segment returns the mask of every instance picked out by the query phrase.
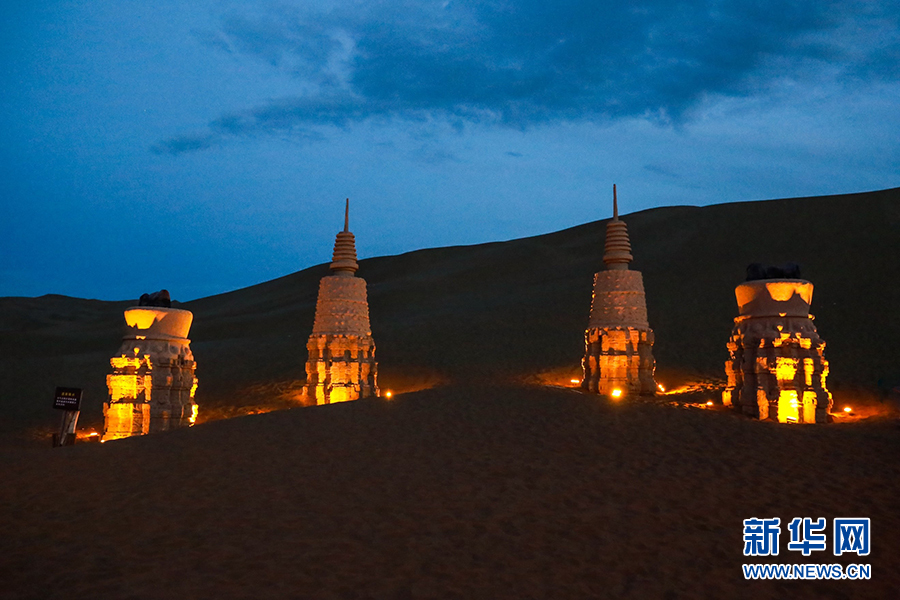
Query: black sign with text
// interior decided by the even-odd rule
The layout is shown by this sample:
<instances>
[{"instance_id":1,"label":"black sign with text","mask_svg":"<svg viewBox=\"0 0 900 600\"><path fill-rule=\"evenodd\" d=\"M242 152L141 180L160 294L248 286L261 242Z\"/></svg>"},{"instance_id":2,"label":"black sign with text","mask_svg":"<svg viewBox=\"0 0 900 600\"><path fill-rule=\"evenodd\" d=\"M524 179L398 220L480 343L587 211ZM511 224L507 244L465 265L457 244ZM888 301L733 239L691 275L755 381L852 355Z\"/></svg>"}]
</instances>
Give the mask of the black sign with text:
<instances>
[{"instance_id":1,"label":"black sign with text","mask_svg":"<svg viewBox=\"0 0 900 600\"><path fill-rule=\"evenodd\" d=\"M54 408L63 410L76 411L80 410L80 404L82 397L82 390L78 388L73 388L57 387L54 402Z\"/></svg>"}]
</instances>

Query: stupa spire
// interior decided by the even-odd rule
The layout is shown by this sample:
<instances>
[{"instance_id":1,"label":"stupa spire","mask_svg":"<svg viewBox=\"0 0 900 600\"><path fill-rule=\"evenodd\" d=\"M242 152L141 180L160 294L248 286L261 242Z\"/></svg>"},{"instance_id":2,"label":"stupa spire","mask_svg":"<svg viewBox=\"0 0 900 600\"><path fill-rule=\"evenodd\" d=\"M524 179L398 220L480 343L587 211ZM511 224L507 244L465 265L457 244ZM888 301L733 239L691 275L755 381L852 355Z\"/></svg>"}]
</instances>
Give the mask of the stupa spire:
<instances>
[{"instance_id":1,"label":"stupa spire","mask_svg":"<svg viewBox=\"0 0 900 600\"><path fill-rule=\"evenodd\" d=\"M613 220L618 221L618 214L617 199L616 184L613 184Z\"/></svg>"},{"instance_id":2,"label":"stupa spire","mask_svg":"<svg viewBox=\"0 0 900 600\"><path fill-rule=\"evenodd\" d=\"M330 268L338 275L346 275L351 276L358 270L357 255L355 245L355 236L349 230L349 197L346 201L345 212L344 229L336 235L336 239L333 254L333 258Z\"/></svg>"},{"instance_id":3,"label":"stupa spire","mask_svg":"<svg viewBox=\"0 0 900 600\"><path fill-rule=\"evenodd\" d=\"M603 260L608 270L626 270L633 259L630 242L626 224L618 218L618 212L616 188L614 183L613 188L613 219L607 223L607 230Z\"/></svg>"}]
</instances>

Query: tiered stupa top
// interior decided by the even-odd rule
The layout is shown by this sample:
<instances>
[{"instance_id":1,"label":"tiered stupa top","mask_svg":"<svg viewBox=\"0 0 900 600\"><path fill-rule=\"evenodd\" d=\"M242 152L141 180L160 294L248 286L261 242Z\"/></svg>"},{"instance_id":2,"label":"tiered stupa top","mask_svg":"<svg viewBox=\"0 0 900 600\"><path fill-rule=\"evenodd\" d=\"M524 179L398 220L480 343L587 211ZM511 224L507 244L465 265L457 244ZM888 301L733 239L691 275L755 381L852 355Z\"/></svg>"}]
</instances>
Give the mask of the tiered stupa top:
<instances>
[{"instance_id":1,"label":"tiered stupa top","mask_svg":"<svg viewBox=\"0 0 900 600\"><path fill-rule=\"evenodd\" d=\"M313 335L334 335L367 336L371 335L365 280L355 276L358 266L354 235L349 230L349 198L346 203L344 230L337 234L330 268L334 274L321 278L313 331Z\"/></svg>"},{"instance_id":2,"label":"tiered stupa top","mask_svg":"<svg viewBox=\"0 0 900 600\"><path fill-rule=\"evenodd\" d=\"M649 329L642 276L640 272L630 270L629 265L633 259L627 226L618 216L616 189L614 184L613 219L607 223L607 233L603 258L606 268L595 274L592 306L588 328L632 327L640 329Z\"/></svg>"},{"instance_id":3,"label":"tiered stupa top","mask_svg":"<svg viewBox=\"0 0 900 600\"><path fill-rule=\"evenodd\" d=\"M355 235L349 231L349 199L346 200L344 230L336 235L336 239L333 254L333 258L330 267L333 272L337 275L348 275L352 276L358 269L357 256L355 245Z\"/></svg>"},{"instance_id":4,"label":"tiered stupa top","mask_svg":"<svg viewBox=\"0 0 900 600\"><path fill-rule=\"evenodd\" d=\"M616 187L614 183L613 188L614 195L613 212L613 218L607 225L607 230L605 244L605 251L603 260L608 270L627 270L629 265L633 259L627 226L623 221L619 220L617 203Z\"/></svg>"}]
</instances>

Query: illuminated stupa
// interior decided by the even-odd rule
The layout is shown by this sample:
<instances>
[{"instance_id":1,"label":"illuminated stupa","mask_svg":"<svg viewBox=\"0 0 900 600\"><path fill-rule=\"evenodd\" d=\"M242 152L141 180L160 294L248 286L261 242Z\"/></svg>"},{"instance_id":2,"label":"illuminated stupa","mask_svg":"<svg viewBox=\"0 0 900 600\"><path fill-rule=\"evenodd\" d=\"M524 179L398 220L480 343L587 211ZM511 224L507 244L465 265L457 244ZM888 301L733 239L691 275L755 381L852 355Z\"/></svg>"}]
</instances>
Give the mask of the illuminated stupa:
<instances>
[{"instance_id":1,"label":"illuminated stupa","mask_svg":"<svg viewBox=\"0 0 900 600\"><path fill-rule=\"evenodd\" d=\"M735 293L739 310L728 345L729 358L725 365L727 386L723 394L723 403L734 407L746 415L760 419L792 423L828 423L833 398L825 386L829 368L824 356L825 343L819 336L809 311L813 293L813 284L800 278L799 267L776 268L751 265L748 269L748 281L736 286Z\"/></svg>"},{"instance_id":2,"label":"illuminated stupa","mask_svg":"<svg viewBox=\"0 0 900 600\"><path fill-rule=\"evenodd\" d=\"M190 311L170 308L168 293L164 290L152 296L150 301L145 303L146 295L142 299L142 305L126 309L124 313L127 330L117 354L109 361L114 371L107 376L108 402L104 403L104 430L101 442L192 425L197 418L198 407L194 400L197 383L194 359L187 336L194 318Z\"/></svg>"},{"instance_id":3,"label":"illuminated stupa","mask_svg":"<svg viewBox=\"0 0 900 600\"><path fill-rule=\"evenodd\" d=\"M358 267L354 236L349 230L349 200L346 202L344 230L337 234L331 267L332 274L321 279L312 334L308 341L307 383L303 394L316 404L327 404L380 395L377 385L377 364L375 360L375 345L371 333L365 280L355 276Z\"/></svg>"},{"instance_id":4,"label":"illuminated stupa","mask_svg":"<svg viewBox=\"0 0 900 600\"><path fill-rule=\"evenodd\" d=\"M645 295L641 272L628 269L633 258L626 224L618 218L616 189L614 184L613 218L607 225L604 259L606 269L595 274L592 303L588 327L585 332L585 353L582 361L583 371L582 389L614 397L632 394L654 395L656 388L654 377L655 363L652 353L654 335L648 323Z\"/></svg>"}]
</instances>

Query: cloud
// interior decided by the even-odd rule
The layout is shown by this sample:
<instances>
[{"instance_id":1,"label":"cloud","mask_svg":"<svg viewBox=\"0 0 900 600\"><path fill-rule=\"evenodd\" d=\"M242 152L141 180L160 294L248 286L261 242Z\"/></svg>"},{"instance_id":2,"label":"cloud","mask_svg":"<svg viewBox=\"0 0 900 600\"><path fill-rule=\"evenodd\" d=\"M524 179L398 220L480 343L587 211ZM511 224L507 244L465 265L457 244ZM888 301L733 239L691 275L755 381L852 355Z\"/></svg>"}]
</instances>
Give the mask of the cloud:
<instances>
[{"instance_id":1,"label":"cloud","mask_svg":"<svg viewBox=\"0 0 900 600\"><path fill-rule=\"evenodd\" d=\"M151 147L152 152L159 154L179 154L185 152L200 150L210 148L215 138L212 134L189 134L176 136L160 142Z\"/></svg>"},{"instance_id":2,"label":"cloud","mask_svg":"<svg viewBox=\"0 0 900 600\"><path fill-rule=\"evenodd\" d=\"M775 80L809 77L816 65L867 80L896 80L899 61L896 41L900 11L893 3L759 0L687 1L650 0L641 4L592 0L504 0L488 2L431 2L392 0L362 3L345 0L327 6L314 2L252 15L231 15L223 19L221 30L204 36L209 46L261 61L296 78L298 95L221 117L210 124L210 141L245 135L284 133L303 135L321 125L343 127L369 119L444 119L461 127L468 123L492 123L522 129L541 123L565 121L605 121L635 116L666 124L689 120L691 110L708 97L762 95ZM157 147L175 153L205 148L202 136L176 136Z\"/></svg>"},{"instance_id":3,"label":"cloud","mask_svg":"<svg viewBox=\"0 0 900 600\"><path fill-rule=\"evenodd\" d=\"M431 144L424 144L410 154L410 158L418 162L433 166L443 164L449 162L460 162L458 156L452 152L446 150Z\"/></svg>"},{"instance_id":4,"label":"cloud","mask_svg":"<svg viewBox=\"0 0 900 600\"><path fill-rule=\"evenodd\" d=\"M658 175L662 175L666 177L675 178L679 178L678 174L662 165L658 164L647 164L642 168L645 170Z\"/></svg>"}]
</instances>

